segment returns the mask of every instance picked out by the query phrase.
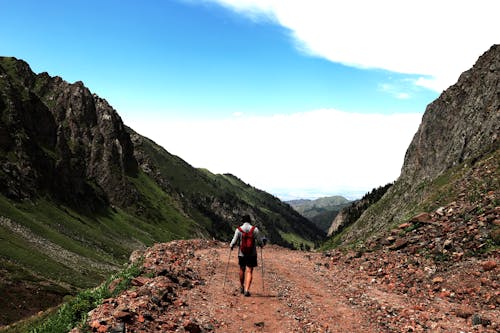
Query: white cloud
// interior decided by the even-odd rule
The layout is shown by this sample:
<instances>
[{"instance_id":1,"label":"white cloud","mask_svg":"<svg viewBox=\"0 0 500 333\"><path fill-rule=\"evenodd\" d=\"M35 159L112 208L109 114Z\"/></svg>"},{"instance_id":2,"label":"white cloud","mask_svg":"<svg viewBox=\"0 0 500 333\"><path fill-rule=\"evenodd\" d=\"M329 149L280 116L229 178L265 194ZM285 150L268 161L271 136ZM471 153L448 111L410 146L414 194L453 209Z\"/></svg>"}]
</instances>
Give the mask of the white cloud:
<instances>
[{"instance_id":1,"label":"white cloud","mask_svg":"<svg viewBox=\"0 0 500 333\"><path fill-rule=\"evenodd\" d=\"M410 98L410 94L408 93L401 92L396 94L396 98L401 99L406 99Z\"/></svg>"},{"instance_id":2,"label":"white cloud","mask_svg":"<svg viewBox=\"0 0 500 333\"><path fill-rule=\"evenodd\" d=\"M374 187L383 185L396 179L399 175L405 152L421 120L421 114L395 114L391 115L371 114L356 114L327 109L295 114L254 117L243 116L217 120L187 120L169 121L137 119L126 119L125 122L137 131L148 136L170 152L179 156L194 166L206 168L215 173L232 173L254 186L272 193L289 194L293 192L317 196L321 194L362 194Z\"/></svg>"},{"instance_id":3,"label":"white cloud","mask_svg":"<svg viewBox=\"0 0 500 333\"><path fill-rule=\"evenodd\" d=\"M412 0L408 1L394 0L351 0L347 1L321 0L204 0L218 3L255 20L260 17L267 20L271 19L289 29L299 49L310 54L348 65L365 68L379 68L400 73L424 75L416 84L439 92L455 82L460 74L471 67L480 55L492 45L500 42L498 15L500 11L500 1L496 0Z\"/></svg>"},{"instance_id":4,"label":"white cloud","mask_svg":"<svg viewBox=\"0 0 500 333\"><path fill-rule=\"evenodd\" d=\"M411 87L407 87L409 82L412 83L415 81L411 81L405 80L406 81L401 81L396 84L396 85L388 83L379 84L379 90L383 92L391 94L393 96L398 99L407 99L411 98L411 94L410 93L401 91L401 89L411 89Z\"/></svg>"}]
</instances>

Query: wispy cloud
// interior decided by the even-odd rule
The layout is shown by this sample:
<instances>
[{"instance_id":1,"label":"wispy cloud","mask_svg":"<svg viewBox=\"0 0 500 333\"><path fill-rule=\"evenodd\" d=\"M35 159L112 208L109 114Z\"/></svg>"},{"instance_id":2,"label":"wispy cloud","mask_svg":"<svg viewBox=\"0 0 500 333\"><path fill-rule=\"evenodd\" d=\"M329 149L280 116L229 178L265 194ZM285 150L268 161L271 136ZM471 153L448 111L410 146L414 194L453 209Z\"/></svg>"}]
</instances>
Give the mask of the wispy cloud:
<instances>
[{"instance_id":1,"label":"wispy cloud","mask_svg":"<svg viewBox=\"0 0 500 333\"><path fill-rule=\"evenodd\" d=\"M496 0L479 0L475 1L461 0L412 0L408 1L392 0L368 0L346 1L317 0L297 1L266 0L204 0L217 3L256 20L259 16L267 20L271 19L290 30L296 44L301 51L336 62L363 68L378 68L405 74L419 74L423 76L416 84L439 92L455 82L460 74L471 66L481 54L494 44L500 42L498 31L498 14L500 10L500 2Z\"/></svg>"},{"instance_id":2,"label":"wispy cloud","mask_svg":"<svg viewBox=\"0 0 500 333\"><path fill-rule=\"evenodd\" d=\"M379 84L379 90L383 92L387 93L393 96L398 99L407 99L411 98L411 94L408 92L403 91L400 89L405 89L400 86L394 84L386 83L381 83L383 84Z\"/></svg>"},{"instance_id":3,"label":"wispy cloud","mask_svg":"<svg viewBox=\"0 0 500 333\"><path fill-rule=\"evenodd\" d=\"M217 173L231 172L254 186L276 194L294 190L298 193L323 193L338 194L361 193L394 180L398 177L406 149L418 127L422 114L396 114L392 115L348 113L331 109L323 109L314 111L293 114L256 117L242 116L216 120L202 120L168 121L140 119L125 119L126 122L140 133L144 133L171 152L180 156L195 167L203 167Z\"/></svg>"}]
</instances>

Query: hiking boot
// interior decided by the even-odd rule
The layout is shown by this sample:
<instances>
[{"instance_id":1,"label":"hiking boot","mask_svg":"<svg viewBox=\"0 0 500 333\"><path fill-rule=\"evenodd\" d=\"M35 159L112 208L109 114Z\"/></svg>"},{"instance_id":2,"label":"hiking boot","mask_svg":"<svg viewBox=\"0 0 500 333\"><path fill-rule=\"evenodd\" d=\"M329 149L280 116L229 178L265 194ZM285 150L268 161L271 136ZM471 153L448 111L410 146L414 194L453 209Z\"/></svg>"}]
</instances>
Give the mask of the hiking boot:
<instances>
[{"instance_id":1,"label":"hiking boot","mask_svg":"<svg viewBox=\"0 0 500 333\"><path fill-rule=\"evenodd\" d=\"M249 291L245 291L244 294L245 298L246 297L252 296L251 295Z\"/></svg>"},{"instance_id":2,"label":"hiking boot","mask_svg":"<svg viewBox=\"0 0 500 333\"><path fill-rule=\"evenodd\" d=\"M240 293L243 294L244 294L244 288L242 285L240 288Z\"/></svg>"}]
</instances>

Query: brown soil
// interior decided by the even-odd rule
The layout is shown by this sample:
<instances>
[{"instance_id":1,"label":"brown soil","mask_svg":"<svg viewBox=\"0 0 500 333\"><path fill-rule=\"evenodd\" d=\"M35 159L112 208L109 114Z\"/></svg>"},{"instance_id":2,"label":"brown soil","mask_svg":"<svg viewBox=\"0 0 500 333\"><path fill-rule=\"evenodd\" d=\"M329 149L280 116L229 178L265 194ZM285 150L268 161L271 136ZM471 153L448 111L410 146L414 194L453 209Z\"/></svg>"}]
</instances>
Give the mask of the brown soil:
<instances>
[{"instance_id":1,"label":"brown soil","mask_svg":"<svg viewBox=\"0 0 500 333\"><path fill-rule=\"evenodd\" d=\"M3 325L7 325L22 319L33 315L43 310L60 304L63 300L64 293L55 291L56 287L51 290L47 290L39 285L33 284L26 282L12 282L14 283L4 284L0 283L0 302L2 305L2 310L0 313L0 330Z\"/></svg>"}]
</instances>

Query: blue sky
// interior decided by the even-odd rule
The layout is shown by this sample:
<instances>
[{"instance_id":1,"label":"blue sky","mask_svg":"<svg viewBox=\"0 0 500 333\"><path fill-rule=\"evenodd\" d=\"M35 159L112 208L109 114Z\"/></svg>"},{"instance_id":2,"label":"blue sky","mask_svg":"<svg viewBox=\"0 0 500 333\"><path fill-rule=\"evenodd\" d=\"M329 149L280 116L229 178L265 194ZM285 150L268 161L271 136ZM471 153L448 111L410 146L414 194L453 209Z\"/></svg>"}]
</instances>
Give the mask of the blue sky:
<instances>
[{"instance_id":1,"label":"blue sky","mask_svg":"<svg viewBox=\"0 0 500 333\"><path fill-rule=\"evenodd\" d=\"M481 38L460 30L464 17L473 17L474 11L481 11L482 18L474 27L479 30L498 28L498 24L488 23L484 16L498 7L495 1L478 0L472 7L464 2L442 2L457 9L445 19L439 11L447 8L429 1L409 2L407 8L394 1L380 1L376 7L369 1L349 5L334 1L301 1L289 2L265 0L75 1L0 0L0 54L25 59L36 73L45 71L71 82L79 80L114 106L127 124L197 167L204 167L216 172L230 172L255 186L285 198L341 194L354 197L397 178L406 148L415 132L426 105L470 67L481 53L498 40L494 32ZM367 159L347 155L359 150ZM440 36L444 31L449 35L447 42ZM338 153L344 154L339 162Z\"/></svg>"}]
</instances>

